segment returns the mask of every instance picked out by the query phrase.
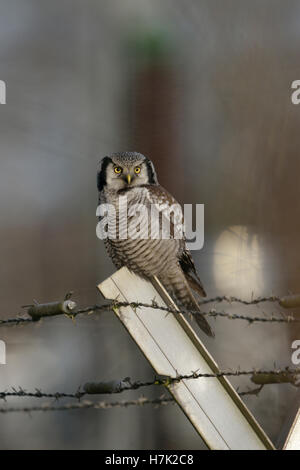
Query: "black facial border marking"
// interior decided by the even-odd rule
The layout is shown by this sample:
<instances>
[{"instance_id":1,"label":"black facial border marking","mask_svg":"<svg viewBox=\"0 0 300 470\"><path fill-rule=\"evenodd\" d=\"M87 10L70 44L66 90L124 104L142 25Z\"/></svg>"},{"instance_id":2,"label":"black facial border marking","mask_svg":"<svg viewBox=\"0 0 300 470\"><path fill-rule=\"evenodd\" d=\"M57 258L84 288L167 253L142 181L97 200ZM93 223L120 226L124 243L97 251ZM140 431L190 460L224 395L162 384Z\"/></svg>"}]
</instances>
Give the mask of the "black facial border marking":
<instances>
[{"instance_id":1,"label":"black facial border marking","mask_svg":"<svg viewBox=\"0 0 300 470\"><path fill-rule=\"evenodd\" d=\"M97 184L98 190L99 192L103 190L103 189L106 184L106 170L109 163L112 163L112 159L110 157L106 156L102 159L101 163L101 167L98 173L97 174Z\"/></svg>"},{"instance_id":2,"label":"black facial border marking","mask_svg":"<svg viewBox=\"0 0 300 470\"><path fill-rule=\"evenodd\" d=\"M148 178L149 184L157 184L158 182L156 173L152 162L147 158L146 157L145 161L147 168Z\"/></svg>"}]
</instances>

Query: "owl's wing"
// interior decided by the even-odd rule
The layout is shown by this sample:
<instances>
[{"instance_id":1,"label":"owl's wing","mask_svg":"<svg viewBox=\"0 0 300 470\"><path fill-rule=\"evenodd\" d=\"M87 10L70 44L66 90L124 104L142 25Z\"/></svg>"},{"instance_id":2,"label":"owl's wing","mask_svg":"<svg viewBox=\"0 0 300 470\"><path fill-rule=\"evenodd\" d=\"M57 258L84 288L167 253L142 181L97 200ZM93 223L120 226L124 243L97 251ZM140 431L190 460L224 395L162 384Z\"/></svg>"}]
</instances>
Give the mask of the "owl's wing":
<instances>
[{"instance_id":1,"label":"owl's wing","mask_svg":"<svg viewBox=\"0 0 300 470\"><path fill-rule=\"evenodd\" d=\"M179 262L177 280L180 279L182 280L180 287L172 285L175 279L170 279L164 275L163 279L160 279L163 285L173 288L176 298L185 306L189 309L200 311L200 308L196 299L192 291L196 292L200 297L207 296L197 273L193 260L189 251L186 246L186 241L183 234L182 239L176 240L177 250L177 258ZM165 190L160 186L148 186L148 190L147 199L149 204L165 204L169 205L178 204L176 200ZM214 334L208 322L202 315L193 317L202 330L209 336L214 337ZM171 227L171 231L175 234L176 226L176 220L181 223L183 222L183 216L181 211L181 217L176 217L176 215L170 218L170 214L168 210L161 210L162 218L166 217Z\"/></svg>"},{"instance_id":2,"label":"owl's wing","mask_svg":"<svg viewBox=\"0 0 300 470\"><path fill-rule=\"evenodd\" d=\"M206 293L199 277L196 270L195 265L190 252L186 247L186 240L183 233L183 238L180 240L178 256L180 266L191 289L198 293L202 297L206 297ZM148 186L148 201L153 204L154 203L173 205L173 204L180 205L171 194L167 192L164 188L159 185L155 186ZM167 210L162 212L162 217L166 217L171 227L171 233L175 233L175 229L174 224L176 225L176 221L174 221L174 216L170 218ZM183 221L183 215L181 212L181 224ZM180 220L180 215L177 214L177 220Z\"/></svg>"},{"instance_id":3,"label":"owl's wing","mask_svg":"<svg viewBox=\"0 0 300 470\"><path fill-rule=\"evenodd\" d=\"M159 207L159 212L161 216L160 224L164 227L163 221L167 222L166 223L166 227L169 226L170 230L170 234L172 238L176 238L177 234L180 238L178 239L184 243L179 243L182 249L185 245L184 233L183 232L184 228L183 219L183 212L181 206L171 194L160 185L144 185L147 190L147 201L150 205L152 204ZM171 213L169 209L172 205L174 210Z\"/></svg>"},{"instance_id":4,"label":"owl's wing","mask_svg":"<svg viewBox=\"0 0 300 470\"><path fill-rule=\"evenodd\" d=\"M190 251L186 247L186 240L183 234L178 255L181 268L191 288L197 292L201 297L205 297L206 293L198 275ZM179 204L172 195L159 185L155 186L148 186L148 201L153 204L153 203L166 204L170 206L175 204L179 206ZM162 217L167 219L171 228L170 232L174 234L176 229L176 220L174 220L177 214L177 222L183 223L183 216L182 212L174 215L175 214L170 215L167 210L162 210Z\"/></svg>"},{"instance_id":5,"label":"owl's wing","mask_svg":"<svg viewBox=\"0 0 300 470\"><path fill-rule=\"evenodd\" d=\"M180 244L179 258L179 262L182 269L190 287L195 291L202 297L206 297L206 293L198 275L190 251L186 247L186 242L184 234ZM179 205L175 198L159 185L155 186L149 186L149 194L148 198L150 203L158 203L162 204L165 203L171 206L175 204ZM175 233L176 226L176 222L173 215L170 219L168 211L162 211L162 217L166 217L171 227L171 233ZM183 222L183 217L181 212L181 222ZM177 215L179 222L180 215Z\"/></svg>"},{"instance_id":6,"label":"owl's wing","mask_svg":"<svg viewBox=\"0 0 300 470\"><path fill-rule=\"evenodd\" d=\"M189 284L191 288L195 291L202 297L206 297L206 293L203 286L201 281L198 275L195 267L194 262L189 251L185 249L182 254L179 260L180 265Z\"/></svg>"}]
</instances>

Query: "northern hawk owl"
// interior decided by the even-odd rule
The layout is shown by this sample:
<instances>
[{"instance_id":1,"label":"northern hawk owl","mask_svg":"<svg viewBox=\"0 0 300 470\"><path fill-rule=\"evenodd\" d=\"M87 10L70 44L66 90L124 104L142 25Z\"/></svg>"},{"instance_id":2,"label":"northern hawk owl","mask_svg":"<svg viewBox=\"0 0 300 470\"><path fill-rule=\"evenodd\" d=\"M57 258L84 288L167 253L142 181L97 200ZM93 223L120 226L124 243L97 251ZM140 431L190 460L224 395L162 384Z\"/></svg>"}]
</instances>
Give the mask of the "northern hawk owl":
<instances>
[{"instance_id":1,"label":"northern hawk owl","mask_svg":"<svg viewBox=\"0 0 300 470\"><path fill-rule=\"evenodd\" d=\"M195 296L207 296L198 275L184 236L176 236L178 217L169 211L170 207L180 207L177 202L158 182L153 163L142 154L135 152L120 152L104 157L101 162L98 177L99 202L101 207L112 207L114 211L108 211L109 217L114 218L110 227L116 226L114 233L110 232L105 240L106 248L113 262L118 269L124 266L138 275L150 279L155 275L173 298L182 307L189 310L200 310ZM195 319L202 330L209 336L215 336L204 316L196 315ZM152 236L149 218L156 214L156 224L152 225L160 229ZM168 238L163 233L162 227L164 220L168 220L170 228ZM134 226L139 225L139 232L131 232L129 227L132 222ZM121 232L124 227L128 228L126 233L121 236ZM121 209L126 202L126 210Z\"/></svg>"}]
</instances>

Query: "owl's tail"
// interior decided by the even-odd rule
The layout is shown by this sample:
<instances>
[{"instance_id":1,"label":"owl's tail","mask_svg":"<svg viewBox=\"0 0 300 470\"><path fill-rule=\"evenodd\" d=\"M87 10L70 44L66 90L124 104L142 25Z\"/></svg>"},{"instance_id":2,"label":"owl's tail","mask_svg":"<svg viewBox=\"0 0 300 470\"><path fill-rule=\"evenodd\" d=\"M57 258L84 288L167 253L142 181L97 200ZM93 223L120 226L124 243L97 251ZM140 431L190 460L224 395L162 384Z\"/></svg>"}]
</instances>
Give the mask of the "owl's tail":
<instances>
[{"instance_id":1,"label":"owl's tail","mask_svg":"<svg viewBox=\"0 0 300 470\"><path fill-rule=\"evenodd\" d=\"M188 310L200 312L200 307L192 291L192 290L198 290L193 285L192 281L190 282L189 276L186 277L184 273L180 269L180 272L177 271L175 277L170 274L166 277L165 275L160 280L171 296L173 296L179 304L181 306ZM192 316L200 328L210 337L214 337L215 335L209 324L203 315L202 317L201 313Z\"/></svg>"}]
</instances>

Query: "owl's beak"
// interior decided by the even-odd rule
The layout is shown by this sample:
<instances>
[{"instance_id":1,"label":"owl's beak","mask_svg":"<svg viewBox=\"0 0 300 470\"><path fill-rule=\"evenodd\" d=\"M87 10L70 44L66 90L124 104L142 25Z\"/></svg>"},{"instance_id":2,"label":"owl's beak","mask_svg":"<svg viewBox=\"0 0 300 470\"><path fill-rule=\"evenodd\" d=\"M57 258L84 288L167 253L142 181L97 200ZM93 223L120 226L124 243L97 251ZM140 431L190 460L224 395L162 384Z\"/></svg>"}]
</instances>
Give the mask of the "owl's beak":
<instances>
[{"instance_id":1,"label":"owl's beak","mask_svg":"<svg viewBox=\"0 0 300 470\"><path fill-rule=\"evenodd\" d=\"M131 182L131 178L132 179L130 174L127 174L126 177L128 184L129 186Z\"/></svg>"}]
</instances>

